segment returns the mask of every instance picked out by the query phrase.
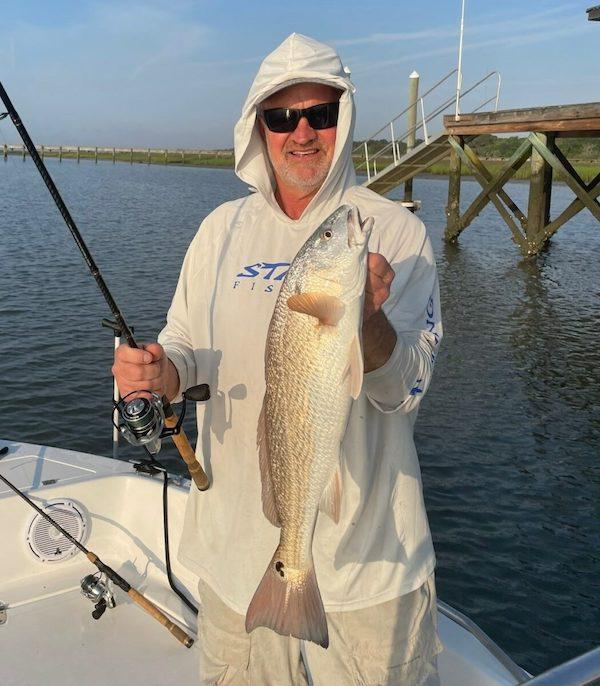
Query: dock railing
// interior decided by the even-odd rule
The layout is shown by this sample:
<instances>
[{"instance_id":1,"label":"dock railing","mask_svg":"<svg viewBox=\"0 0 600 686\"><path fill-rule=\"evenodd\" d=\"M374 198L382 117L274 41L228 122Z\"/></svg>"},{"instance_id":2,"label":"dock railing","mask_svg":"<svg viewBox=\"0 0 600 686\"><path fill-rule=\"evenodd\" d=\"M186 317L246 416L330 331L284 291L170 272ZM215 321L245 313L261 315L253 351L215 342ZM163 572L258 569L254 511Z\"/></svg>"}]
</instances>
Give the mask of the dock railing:
<instances>
[{"instance_id":1,"label":"dock railing","mask_svg":"<svg viewBox=\"0 0 600 686\"><path fill-rule=\"evenodd\" d=\"M397 131L401 125L400 119L416 104L411 103L387 123L354 148L352 153L356 171L360 173L366 173L368 180L391 164L396 166L403 156L401 144L412 134L422 130L423 140L427 145L432 137L428 128L429 123L457 103L455 94L439 103L430 106L431 97L428 101L428 113L426 114L425 100L457 72L456 67L436 83L418 98L417 102L420 112L420 121L413 127L397 136ZM480 86L495 76L497 80L496 94L489 98L470 111L474 113L494 101L494 112L498 107L501 84L501 77L499 71L492 71L461 93L460 101ZM388 142L376 151L369 152L369 142L379 142L383 138Z\"/></svg>"},{"instance_id":2,"label":"dock railing","mask_svg":"<svg viewBox=\"0 0 600 686\"><path fill-rule=\"evenodd\" d=\"M200 164L208 158L225 158L233 156L233 151L228 149L211 150L180 148L175 149L157 148L90 146L58 145L35 145L36 149L43 160L45 156L57 157L61 163L63 159L92 159L96 162L100 160L108 160L133 163L162 164ZM24 160L28 155L25 146L21 144L9 144L5 142L0 148L0 152L6 160L8 155L19 154Z\"/></svg>"}]
</instances>

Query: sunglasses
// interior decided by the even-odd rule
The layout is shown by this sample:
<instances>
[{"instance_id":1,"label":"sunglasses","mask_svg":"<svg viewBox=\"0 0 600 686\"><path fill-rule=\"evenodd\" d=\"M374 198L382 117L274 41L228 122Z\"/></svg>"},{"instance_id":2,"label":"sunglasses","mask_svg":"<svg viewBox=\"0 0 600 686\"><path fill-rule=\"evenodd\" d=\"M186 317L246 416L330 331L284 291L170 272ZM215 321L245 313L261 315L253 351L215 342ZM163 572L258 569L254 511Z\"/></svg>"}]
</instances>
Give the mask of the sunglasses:
<instances>
[{"instance_id":1,"label":"sunglasses","mask_svg":"<svg viewBox=\"0 0 600 686\"><path fill-rule=\"evenodd\" d=\"M311 128L318 130L326 129L336 126L338 117L339 107L339 102L332 102L320 104L304 109L282 108L275 108L263 110L259 113L261 117L270 131L278 133L286 133L293 132L296 128L301 118L306 117Z\"/></svg>"}]
</instances>

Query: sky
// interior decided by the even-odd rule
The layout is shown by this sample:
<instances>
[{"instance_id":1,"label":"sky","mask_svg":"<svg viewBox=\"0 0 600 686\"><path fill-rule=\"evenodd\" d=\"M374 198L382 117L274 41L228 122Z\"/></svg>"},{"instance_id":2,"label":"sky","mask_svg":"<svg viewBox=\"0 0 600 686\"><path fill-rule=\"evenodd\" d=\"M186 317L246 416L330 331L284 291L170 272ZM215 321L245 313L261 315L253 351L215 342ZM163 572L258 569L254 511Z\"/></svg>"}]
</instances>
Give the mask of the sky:
<instances>
[{"instance_id":1,"label":"sky","mask_svg":"<svg viewBox=\"0 0 600 686\"><path fill-rule=\"evenodd\" d=\"M357 121L356 140L369 136L406 107L409 73L417 70L422 93L457 66L460 0L385 1L375 2L307 0L300 2L236 0L140 0L131 2L74 0L0 0L0 79L36 144L209 149L231 147L235 122L261 60L292 32L300 32L336 47L356 86ZM502 75L500 109L600 101L600 22L588 22L585 9L597 1L501 0L466 0L463 64L464 89L495 69ZM465 112L496 94L496 76L483 83L462 106ZM453 77L424 101L431 109L451 96L456 84ZM21 143L11 121L0 121L0 143Z\"/></svg>"}]
</instances>

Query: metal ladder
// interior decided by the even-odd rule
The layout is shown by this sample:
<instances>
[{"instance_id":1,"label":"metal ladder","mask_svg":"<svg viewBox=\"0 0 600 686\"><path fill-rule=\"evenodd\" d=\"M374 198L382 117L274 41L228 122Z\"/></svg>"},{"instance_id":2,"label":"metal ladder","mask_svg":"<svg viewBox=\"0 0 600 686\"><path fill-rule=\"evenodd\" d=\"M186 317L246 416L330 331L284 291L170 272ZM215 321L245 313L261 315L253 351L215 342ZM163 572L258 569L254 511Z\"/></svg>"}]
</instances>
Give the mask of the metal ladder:
<instances>
[{"instance_id":1,"label":"metal ladder","mask_svg":"<svg viewBox=\"0 0 600 686\"><path fill-rule=\"evenodd\" d=\"M456 67L436 83L419 98L416 103L408 106L364 141L355 146L352 153L357 174L366 174L367 178L363 185L381 194L385 193L429 167L449 154L450 148L447 142L447 135L443 130L430 134L427 124L457 103L456 94L430 107L431 98L428 99L427 114L425 100L457 72ZM497 111L501 85L501 77L498 71L492 71L460 94L459 100L470 94L482 84L495 76L497 80L496 94L479 104L472 112L478 111L489 103L494 101L494 111ZM414 106L420 107L420 122L400 135L396 133L401 125L400 119ZM412 134L422 130L423 142L402 154L400 145ZM388 142L376 152L369 152L369 142L379 141L383 138Z\"/></svg>"}]
</instances>

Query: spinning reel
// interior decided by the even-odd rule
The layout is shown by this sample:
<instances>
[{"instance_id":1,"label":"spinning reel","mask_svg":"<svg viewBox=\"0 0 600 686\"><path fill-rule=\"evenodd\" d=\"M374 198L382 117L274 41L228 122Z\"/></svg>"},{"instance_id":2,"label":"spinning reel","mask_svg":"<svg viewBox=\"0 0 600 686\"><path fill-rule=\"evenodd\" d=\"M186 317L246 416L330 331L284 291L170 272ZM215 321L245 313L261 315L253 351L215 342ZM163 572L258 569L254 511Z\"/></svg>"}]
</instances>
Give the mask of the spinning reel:
<instances>
[{"instance_id":1,"label":"spinning reel","mask_svg":"<svg viewBox=\"0 0 600 686\"><path fill-rule=\"evenodd\" d=\"M159 452L163 438L180 433L182 424L185 417L187 400L198 402L206 401L211 397L208 384L201 384L190 388L183 393L183 403L181 412L175 426L171 428L165 428L165 416L163 402L158 394L149 390L133 391L114 404L119 416L118 423L112 422L129 443L135 446L143 446L153 455Z\"/></svg>"},{"instance_id":2,"label":"spinning reel","mask_svg":"<svg viewBox=\"0 0 600 686\"><path fill-rule=\"evenodd\" d=\"M151 454L155 454L159 452L161 445L161 438L178 433L185 414L185 402L176 427L165 430L169 433L163 433L165 418L163 405L161 397L156 393L146 390L130 392L118 402L114 404L119 416L119 421L115 425L128 442L135 446L145 446Z\"/></svg>"},{"instance_id":3,"label":"spinning reel","mask_svg":"<svg viewBox=\"0 0 600 686\"><path fill-rule=\"evenodd\" d=\"M90 600L94 604L95 608L92 613L92 617L97 620L102 616L107 608L114 608L116 604L109 579L104 572L98 572L85 576L81 581L81 589L82 595Z\"/></svg>"}]
</instances>

